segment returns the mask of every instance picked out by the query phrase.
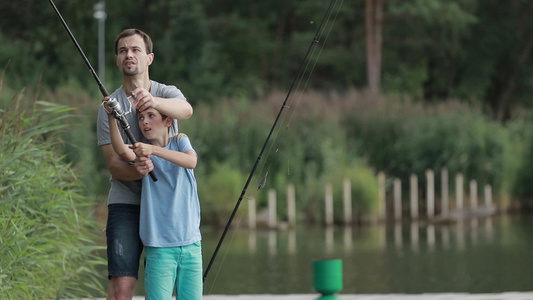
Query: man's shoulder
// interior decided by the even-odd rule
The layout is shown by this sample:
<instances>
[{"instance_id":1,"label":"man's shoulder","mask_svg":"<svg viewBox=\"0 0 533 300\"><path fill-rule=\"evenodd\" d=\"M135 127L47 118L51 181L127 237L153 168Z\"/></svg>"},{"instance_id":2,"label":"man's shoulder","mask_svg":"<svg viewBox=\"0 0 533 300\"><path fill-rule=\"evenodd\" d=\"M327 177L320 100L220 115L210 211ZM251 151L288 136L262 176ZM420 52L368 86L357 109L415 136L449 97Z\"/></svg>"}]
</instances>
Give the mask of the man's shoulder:
<instances>
[{"instance_id":1,"label":"man's shoulder","mask_svg":"<svg viewBox=\"0 0 533 300\"><path fill-rule=\"evenodd\" d=\"M161 92L162 90L171 89L177 89L178 88L172 85L168 85L157 81L151 80L151 92Z\"/></svg>"},{"instance_id":2,"label":"man's shoulder","mask_svg":"<svg viewBox=\"0 0 533 300\"><path fill-rule=\"evenodd\" d=\"M118 98L123 94L122 90L123 92L123 86L121 85L122 86L118 87L115 91L110 94L110 97L114 98Z\"/></svg>"},{"instance_id":3,"label":"man's shoulder","mask_svg":"<svg viewBox=\"0 0 533 300\"><path fill-rule=\"evenodd\" d=\"M151 90L150 92L155 96L166 98L179 98L184 100L186 99L182 92L175 86L173 85L169 85L152 80L151 81Z\"/></svg>"}]
</instances>

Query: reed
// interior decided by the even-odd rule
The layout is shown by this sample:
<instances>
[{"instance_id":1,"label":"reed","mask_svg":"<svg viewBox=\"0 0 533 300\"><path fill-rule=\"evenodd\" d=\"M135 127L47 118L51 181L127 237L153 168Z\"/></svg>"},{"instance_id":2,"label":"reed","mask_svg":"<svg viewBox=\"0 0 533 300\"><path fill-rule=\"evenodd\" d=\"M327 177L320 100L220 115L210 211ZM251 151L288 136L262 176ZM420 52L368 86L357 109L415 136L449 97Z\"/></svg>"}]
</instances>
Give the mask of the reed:
<instances>
[{"instance_id":1,"label":"reed","mask_svg":"<svg viewBox=\"0 0 533 300\"><path fill-rule=\"evenodd\" d=\"M80 181L61 153L60 149L62 142L58 135L60 131L71 127L73 123L69 118L70 107L53 103L28 99L24 95L24 90L9 100L4 98L0 89L0 275L0 295L5 299L46 299L79 298L94 294L103 294L103 288L99 280L98 268L106 262L95 253L102 247L96 244L96 224L91 213L93 206L83 195Z\"/></svg>"}]
</instances>

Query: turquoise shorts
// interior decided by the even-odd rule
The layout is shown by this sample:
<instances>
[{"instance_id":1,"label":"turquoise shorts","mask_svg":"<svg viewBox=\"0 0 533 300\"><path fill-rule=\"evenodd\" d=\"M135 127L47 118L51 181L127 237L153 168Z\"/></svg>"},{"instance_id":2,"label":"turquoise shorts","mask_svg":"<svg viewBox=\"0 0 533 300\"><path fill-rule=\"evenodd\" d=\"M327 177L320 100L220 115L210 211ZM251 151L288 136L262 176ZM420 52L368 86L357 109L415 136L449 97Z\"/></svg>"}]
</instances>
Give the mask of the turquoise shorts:
<instances>
[{"instance_id":1,"label":"turquoise shorts","mask_svg":"<svg viewBox=\"0 0 533 300\"><path fill-rule=\"evenodd\" d=\"M201 241L190 245L178 247L158 248L145 246L146 265L145 268L145 291L147 300L172 299L173 292L176 288L177 299L184 299L191 300L202 299L203 287L202 271L203 273Z\"/></svg>"}]
</instances>

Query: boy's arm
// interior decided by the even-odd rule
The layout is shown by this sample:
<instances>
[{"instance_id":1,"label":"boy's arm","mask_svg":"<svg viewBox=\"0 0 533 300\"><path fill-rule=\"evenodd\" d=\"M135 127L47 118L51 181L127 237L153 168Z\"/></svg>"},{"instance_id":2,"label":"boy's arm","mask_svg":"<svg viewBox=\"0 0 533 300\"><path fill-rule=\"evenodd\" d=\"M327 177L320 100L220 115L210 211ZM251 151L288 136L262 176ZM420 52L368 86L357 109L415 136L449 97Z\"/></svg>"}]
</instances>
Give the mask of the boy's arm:
<instances>
[{"instance_id":1,"label":"boy's arm","mask_svg":"<svg viewBox=\"0 0 533 300\"><path fill-rule=\"evenodd\" d=\"M120 134L117 123L114 117L109 113L108 117L111 141L112 141L112 146L114 150L123 160L128 161L135 161L136 157L135 153L125 144Z\"/></svg>"},{"instance_id":2,"label":"boy's arm","mask_svg":"<svg viewBox=\"0 0 533 300\"><path fill-rule=\"evenodd\" d=\"M101 146L105 160L108 166L110 172L113 177L122 180L131 181L143 178L144 176L148 175L149 172L153 170L153 165L152 161L148 158L138 158L133 165L125 161L116 153L111 144L107 144Z\"/></svg>"},{"instance_id":3,"label":"boy's arm","mask_svg":"<svg viewBox=\"0 0 533 300\"><path fill-rule=\"evenodd\" d=\"M140 143L136 143L132 148L136 155L141 156L139 157L145 156L154 155L169 161L182 167L189 169L195 169L197 162L197 156L195 151L191 150L185 152L181 152L167 149L157 146L148 144Z\"/></svg>"}]
</instances>

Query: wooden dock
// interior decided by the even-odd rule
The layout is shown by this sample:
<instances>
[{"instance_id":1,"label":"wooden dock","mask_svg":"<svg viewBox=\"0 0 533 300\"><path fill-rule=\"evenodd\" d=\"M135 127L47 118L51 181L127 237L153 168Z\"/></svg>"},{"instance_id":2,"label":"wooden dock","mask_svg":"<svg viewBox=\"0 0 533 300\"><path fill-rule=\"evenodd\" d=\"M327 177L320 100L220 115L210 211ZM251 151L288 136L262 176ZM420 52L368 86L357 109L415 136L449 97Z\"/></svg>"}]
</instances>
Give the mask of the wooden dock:
<instances>
[{"instance_id":1,"label":"wooden dock","mask_svg":"<svg viewBox=\"0 0 533 300\"><path fill-rule=\"evenodd\" d=\"M338 300L533 300L533 292L505 292L503 293L485 293L481 294L459 293L438 293L416 294L338 294ZM260 295L252 294L246 295L204 295L203 300L315 300L319 298L319 294L294 294L284 295L262 294ZM144 296L135 296L132 300L145 300ZM103 298L86 298L82 300L106 300Z\"/></svg>"},{"instance_id":2,"label":"wooden dock","mask_svg":"<svg viewBox=\"0 0 533 300\"><path fill-rule=\"evenodd\" d=\"M533 292L504 292L506 293L484 294L454 293L439 293L417 294L354 294L338 295L338 300L533 300ZM269 299L276 300L314 300L319 298L319 294L294 294L292 295L208 295L203 297L203 299L208 300L265 300Z\"/></svg>"}]
</instances>

